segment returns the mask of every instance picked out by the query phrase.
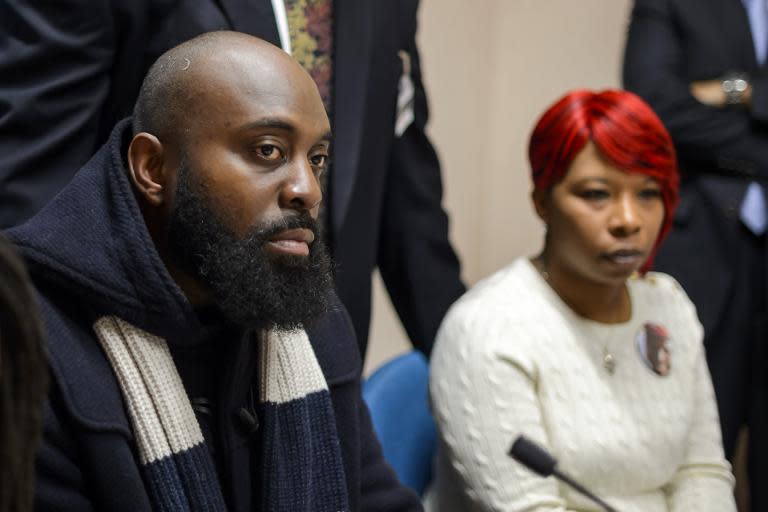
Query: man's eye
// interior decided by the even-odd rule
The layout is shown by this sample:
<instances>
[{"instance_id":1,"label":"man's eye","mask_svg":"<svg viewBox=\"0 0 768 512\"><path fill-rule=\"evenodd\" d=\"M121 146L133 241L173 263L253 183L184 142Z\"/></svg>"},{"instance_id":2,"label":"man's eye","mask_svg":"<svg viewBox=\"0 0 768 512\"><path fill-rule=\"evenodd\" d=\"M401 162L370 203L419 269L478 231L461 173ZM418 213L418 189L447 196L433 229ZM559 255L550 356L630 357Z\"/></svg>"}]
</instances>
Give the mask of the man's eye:
<instances>
[{"instance_id":1,"label":"man's eye","mask_svg":"<svg viewBox=\"0 0 768 512\"><path fill-rule=\"evenodd\" d=\"M259 156L267 160L272 161L277 161L282 159L283 157L282 151L277 146L270 144L264 144L257 146L256 151Z\"/></svg>"},{"instance_id":2,"label":"man's eye","mask_svg":"<svg viewBox=\"0 0 768 512\"><path fill-rule=\"evenodd\" d=\"M314 166L321 168L325 168L327 166L328 160L328 155L323 154L319 154L311 157L310 160Z\"/></svg>"}]
</instances>

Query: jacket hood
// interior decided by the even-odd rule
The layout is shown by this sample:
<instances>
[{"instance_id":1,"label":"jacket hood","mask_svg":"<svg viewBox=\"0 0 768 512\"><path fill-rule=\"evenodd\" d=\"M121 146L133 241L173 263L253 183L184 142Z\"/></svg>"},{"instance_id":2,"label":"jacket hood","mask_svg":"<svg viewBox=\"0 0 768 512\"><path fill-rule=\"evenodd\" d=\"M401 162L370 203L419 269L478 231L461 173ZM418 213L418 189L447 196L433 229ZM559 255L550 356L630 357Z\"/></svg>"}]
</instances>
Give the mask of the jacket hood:
<instances>
[{"instance_id":1,"label":"jacket hood","mask_svg":"<svg viewBox=\"0 0 768 512\"><path fill-rule=\"evenodd\" d=\"M185 330L197 331L200 325L194 310L167 270L158 253L139 209L123 158L126 153L132 132L129 118L116 125L108 141L47 206L26 223L6 233L26 259L33 279L38 286L51 285L90 307L96 316L114 315L157 335L167 338L171 332L177 338Z\"/></svg>"}]
</instances>

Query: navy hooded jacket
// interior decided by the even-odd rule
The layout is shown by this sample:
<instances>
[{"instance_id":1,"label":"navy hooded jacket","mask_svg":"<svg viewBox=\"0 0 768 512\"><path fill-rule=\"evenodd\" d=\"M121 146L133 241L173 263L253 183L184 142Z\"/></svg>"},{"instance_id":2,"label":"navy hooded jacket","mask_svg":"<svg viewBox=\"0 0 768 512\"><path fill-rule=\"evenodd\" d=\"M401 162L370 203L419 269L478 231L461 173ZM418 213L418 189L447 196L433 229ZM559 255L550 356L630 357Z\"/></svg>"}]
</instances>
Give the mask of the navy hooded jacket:
<instances>
[{"instance_id":1,"label":"navy hooded jacket","mask_svg":"<svg viewBox=\"0 0 768 512\"><path fill-rule=\"evenodd\" d=\"M197 315L164 266L149 235L129 181L123 160L131 132L129 121L118 124L107 144L83 167L70 184L47 207L27 223L7 233L26 260L41 302L41 311L47 332L52 382L44 413L43 439L36 460L36 509L61 512L94 510L135 512L150 511L149 499L139 471L139 461L121 392L111 367L92 330L94 319L111 314L167 340L170 345L194 338L201 328ZM346 479L346 490L351 510L380 511L422 510L416 496L399 484L382 457L360 390L361 363L351 324L341 305L306 330L330 390ZM232 511L254 510L250 475L238 470L237 454L221 483ZM247 445L241 437L248 435L233 424L224 424L225 438L234 446ZM233 415L249 384L232 379L231 388Z\"/></svg>"}]
</instances>

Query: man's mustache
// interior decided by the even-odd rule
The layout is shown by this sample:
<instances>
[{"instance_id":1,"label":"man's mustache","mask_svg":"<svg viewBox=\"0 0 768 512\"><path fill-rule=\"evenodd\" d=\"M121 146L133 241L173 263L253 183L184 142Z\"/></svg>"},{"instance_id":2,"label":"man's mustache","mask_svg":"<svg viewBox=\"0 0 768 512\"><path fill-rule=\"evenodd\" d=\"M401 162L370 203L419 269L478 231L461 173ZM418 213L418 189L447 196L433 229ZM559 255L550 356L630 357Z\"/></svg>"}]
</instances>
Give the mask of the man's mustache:
<instances>
[{"instance_id":1,"label":"man's mustache","mask_svg":"<svg viewBox=\"0 0 768 512\"><path fill-rule=\"evenodd\" d=\"M246 240L257 240L262 243L264 243L284 231L292 229L307 229L312 231L316 241L319 237L319 225L316 219L312 218L310 214L306 212L304 213L287 215L266 225L261 225L247 235Z\"/></svg>"}]
</instances>

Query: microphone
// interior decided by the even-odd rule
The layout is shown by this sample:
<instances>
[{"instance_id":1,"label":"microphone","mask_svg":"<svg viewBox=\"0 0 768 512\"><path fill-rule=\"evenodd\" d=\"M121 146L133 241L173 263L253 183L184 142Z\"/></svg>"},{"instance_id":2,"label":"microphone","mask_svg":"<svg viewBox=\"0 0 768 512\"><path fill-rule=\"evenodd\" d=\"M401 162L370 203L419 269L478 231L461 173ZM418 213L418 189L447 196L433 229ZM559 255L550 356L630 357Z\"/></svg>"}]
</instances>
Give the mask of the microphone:
<instances>
[{"instance_id":1,"label":"microphone","mask_svg":"<svg viewBox=\"0 0 768 512\"><path fill-rule=\"evenodd\" d=\"M599 498L583 486L561 471L557 467L557 461L554 457L541 447L528 439L521 434L514 442L511 447L508 454L515 460L534 472L543 477L554 476L568 485L600 506L607 512L619 512Z\"/></svg>"}]
</instances>

